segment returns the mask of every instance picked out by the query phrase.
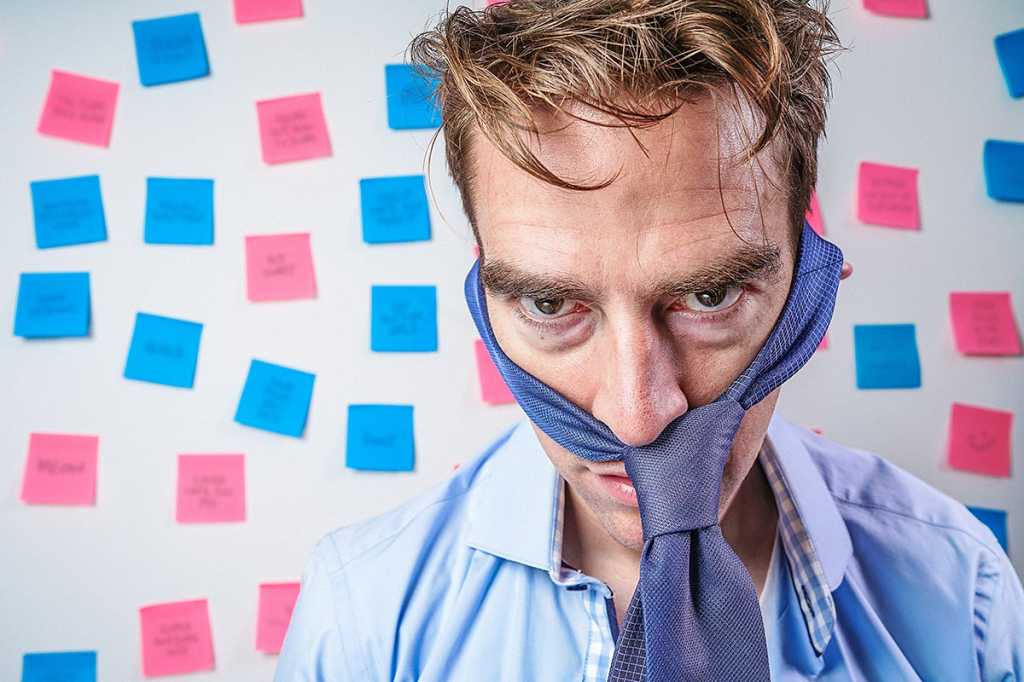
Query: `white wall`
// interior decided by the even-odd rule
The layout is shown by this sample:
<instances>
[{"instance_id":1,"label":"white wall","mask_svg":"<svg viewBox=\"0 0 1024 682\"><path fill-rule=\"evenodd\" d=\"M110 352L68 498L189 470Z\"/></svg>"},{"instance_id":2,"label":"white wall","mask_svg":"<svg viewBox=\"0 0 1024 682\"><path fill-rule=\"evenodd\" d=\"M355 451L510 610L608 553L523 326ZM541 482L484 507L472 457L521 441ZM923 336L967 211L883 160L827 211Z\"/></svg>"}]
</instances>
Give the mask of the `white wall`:
<instances>
[{"instance_id":1,"label":"white wall","mask_svg":"<svg viewBox=\"0 0 1024 682\"><path fill-rule=\"evenodd\" d=\"M92 337L40 343L0 334L0 438L7 463L0 470L1 603L0 680L18 679L23 651L96 649L100 680L141 680L138 606L205 596L210 604L217 669L182 680L270 680L275 659L253 651L258 582L297 580L313 543L328 530L388 509L447 476L453 464L473 456L521 414L516 406L486 407L479 400L472 354L474 332L460 289L472 258L471 239L438 145L434 160L433 241L369 247L360 240L358 178L422 172L429 131L395 132L385 125L383 64L400 61L406 43L441 7L430 0L375 2L308 0L303 21L235 26L228 0L42 1L0 4L0 159L0 206L4 208L0 274L9 292L0 299L0 319L13 323L18 272L87 270L92 274ZM819 188L829 238L841 246L856 272L843 286L827 352L819 353L785 388L779 409L796 422L822 427L832 439L878 452L968 504L1008 509L1017 568L1024 569L1024 496L1021 483L1024 361L961 357L953 348L946 304L949 290L1010 290L1020 319L1024 285L1016 257L1021 251L1024 208L985 198L980 152L985 138L1024 139L1024 101L1009 98L993 53L992 36L1024 25L1024 6L1011 0L933 0L930 21L888 20L867 15L854 0L834 3L833 16L850 52L839 58L828 138L822 149ZM100 438L98 502L94 508L29 507L17 499L30 431L97 434ZM181 452L245 452L249 520L243 524L184 526L174 523L175 458ZM107 242L42 251L35 249L28 182L32 180L99 173L110 237ZM103 150L34 133L52 67L121 82L111 147ZM146 311L205 323L194 390L180 390L121 378L136 311ZM200 10L212 71L209 78L147 89L138 83L130 21ZM315 301L251 304L244 299L244 234L311 231L320 296ZM216 245L183 249L142 244L146 176L214 177ZM253 356L317 374L305 438L292 439L241 426L232 419L248 366ZM360 401L415 404L416 471L397 474L357 472L343 467L346 405ZM953 400L1015 411L1016 477L1001 481L949 470L943 465L948 409ZM374 354L369 351L369 286L386 283L437 284L440 351L435 354ZM254 101L320 90L335 153L330 159L269 167L260 160ZM853 383L852 325L879 322L916 323L924 382L920 390L858 391ZM920 167L921 233L859 225L852 216L856 166L862 160Z\"/></svg>"}]
</instances>

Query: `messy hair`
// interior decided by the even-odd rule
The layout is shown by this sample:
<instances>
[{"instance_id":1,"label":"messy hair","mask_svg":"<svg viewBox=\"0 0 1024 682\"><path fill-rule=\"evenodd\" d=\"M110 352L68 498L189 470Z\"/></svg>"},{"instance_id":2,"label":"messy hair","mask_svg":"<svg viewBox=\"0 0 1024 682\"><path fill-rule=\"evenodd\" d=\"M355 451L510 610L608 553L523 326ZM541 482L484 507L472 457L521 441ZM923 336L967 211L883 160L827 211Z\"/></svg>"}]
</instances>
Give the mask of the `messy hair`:
<instances>
[{"instance_id":1,"label":"messy hair","mask_svg":"<svg viewBox=\"0 0 1024 682\"><path fill-rule=\"evenodd\" d=\"M552 185L570 190L591 191L610 185L614 177L592 185L579 184L556 175L538 159L519 132L540 136L533 113L556 111L598 125L625 126L642 147L633 130L653 126L699 95L727 91L748 103L760 130L747 133L741 158L747 163L771 143L788 196L788 208L795 234L799 234L817 175L817 143L824 132L827 102L832 92L825 58L841 49L824 0L510 0L477 11L463 5L442 13L435 27L414 37L407 49L407 60L426 77L436 81L435 100L443 122L429 143L428 161L438 134L444 132L448 172L459 190L465 212L479 244L472 194L473 170L469 155L473 132L478 131L519 168ZM585 118L569 111L566 103L580 103L615 119L613 125Z\"/></svg>"}]
</instances>

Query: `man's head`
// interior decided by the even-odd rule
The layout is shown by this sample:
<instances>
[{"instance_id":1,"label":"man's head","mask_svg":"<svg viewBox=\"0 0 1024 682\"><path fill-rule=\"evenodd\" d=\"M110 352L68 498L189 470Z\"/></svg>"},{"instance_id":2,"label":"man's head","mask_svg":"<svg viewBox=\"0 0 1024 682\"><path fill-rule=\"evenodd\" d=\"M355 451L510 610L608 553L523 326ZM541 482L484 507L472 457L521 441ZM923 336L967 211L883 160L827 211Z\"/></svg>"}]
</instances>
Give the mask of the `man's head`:
<instances>
[{"instance_id":1,"label":"man's head","mask_svg":"<svg viewBox=\"0 0 1024 682\"><path fill-rule=\"evenodd\" d=\"M460 6L434 30L415 38L411 58L440 76L440 100L450 173L458 186L481 251L481 274L494 335L511 360L605 423L625 444L637 446L653 441L669 422L689 409L713 401L754 358L782 310L792 278L796 241L816 174L816 143L823 130L828 81L823 58L837 42L825 15L795 0L513 0L478 13ZM643 543L636 504L602 474L626 475L621 462L593 463L574 456L537 429L547 454L590 514L621 544L636 549ZM722 509L726 508L755 460L777 397L775 392L745 415L723 476Z\"/></svg>"}]
</instances>

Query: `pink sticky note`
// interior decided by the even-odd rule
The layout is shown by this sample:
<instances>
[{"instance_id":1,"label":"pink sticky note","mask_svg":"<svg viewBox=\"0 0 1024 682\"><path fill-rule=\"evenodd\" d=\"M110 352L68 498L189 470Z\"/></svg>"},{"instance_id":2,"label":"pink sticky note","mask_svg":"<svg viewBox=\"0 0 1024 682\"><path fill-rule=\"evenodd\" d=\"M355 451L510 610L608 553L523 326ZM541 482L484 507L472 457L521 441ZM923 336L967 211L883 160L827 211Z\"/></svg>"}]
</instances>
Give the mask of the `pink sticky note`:
<instances>
[{"instance_id":1,"label":"pink sticky note","mask_svg":"<svg viewBox=\"0 0 1024 682\"><path fill-rule=\"evenodd\" d=\"M37 129L42 134L104 147L109 147L119 85L115 82L96 79L54 69L51 73L51 81Z\"/></svg>"},{"instance_id":2,"label":"pink sticky note","mask_svg":"<svg viewBox=\"0 0 1024 682\"><path fill-rule=\"evenodd\" d=\"M876 14L893 17L912 18L928 18L928 8L926 0L864 0L864 7L869 11Z\"/></svg>"},{"instance_id":3,"label":"pink sticky note","mask_svg":"<svg viewBox=\"0 0 1024 682\"><path fill-rule=\"evenodd\" d=\"M181 454L178 458L178 478L176 520L180 523L243 522L246 516L245 499L244 454Z\"/></svg>"},{"instance_id":4,"label":"pink sticky note","mask_svg":"<svg viewBox=\"0 0 1024 682\"><path fill-rule=\"evenodd\" d=\"M824 350L828 348L829 344L827 332L823 336L816 350Z\"/></svg>"},{"instance_id":5,"label":"pink sticky note","mask_svg":"<svg viewBox=\"0 0 1024 682\"><path fill-rule=\"evenodd\" d=\"M302 0L234 0L235 21L240 24L291 18L298 18L303 16Z\"/></svg>"},{"instance_id":6,"label":"pink sticky note","mask_svg":"<svg viewBox=\"0 0 1024 682\"><path fill-rule=\"evenodd\" d=\"M259 585L259 599L256 650L266 653L275 654L280 652L296 601L299 595L300 583L296 582L287 583L264 583Z\"/></svg>"},{"instance_id":7,"label":"pink sticky note","mask_svg":"<svg viewBox=\"0 0 1024 682\"><path fill-rule=\"evenodd\" d=\"M207 599L194 600L159 604L140 608L142 643L143 673L145 677L172 675L214 669L214 656Z\"/></svg>"},{"instance_id":8,"label":"pink sticky note","mask_svg":"<svg viewBox=\"0 0 1024 682\"><path fill-rule=\"evenodd\" d=\"M820 436L824 436L824 430L822 427L818 427L812 426L810 430Z\"/></svg>"},{"instance_id":9,"label":"pink sticky note","mask_svg":"<svg viewBox=\"0 0 1024 682\"><path fill-rule=\"evenodd\" d=\"M948 461L951 468L993 476L1010 477L1010 438L1013 414L1010 412L954 403L951 410L948 446Z\"/></svg>"},{"instance_id":10,"label":"pink sticky note","mask_svg":"<svg viewBox=\"0 0 1024 682\"><path fill-rule=\"evenodd\" d=\"M920 223L917 184L918 169L863 162L859 166L857 218L865 223L907 229L920 230Z\"/></svg>"},{"instance_id":11,"label":"pink sticky note","mask_svg":"<svg viewBox=\"0 0 1024 682\"><path fill-rule=\"evenodd\" d=\"M950 312L954 335L958 351L966 355L1009 356L1018 356L1022 354L1021 340L1012 309L1009 292L950 292Z\"/></svg>"},{"instance_id":12,"label":"pink sticky note","mask_svg":"<svg viewBox=\"0 0 1024 682\"><path fill-rule=\"evenodd\" d=\"M475 339L474 344L474 349L478 374L483 400L487 403L494 405L515 402L514 397L494 363L481 339Z\"/></svg>"},{"instance_id":13,"label":"pink sticky note","mask_svg":"<svg viewBox=\"0 0 1024 682\"><path fill-rule=\"evenodd\" d=\"M28 454L22 486L21 499L28 504L75 505L94 505L96 498L98 436L39 433L30 433Z\"/></svg>"},{"instance_id":14,"label":"pink sticky note","mask_svg":"<svg viewBox=\"0 0 1024 682\"><path fill-rule=\"evenodd\" d=\"M291 233L287 234L246 236L247 298L254 302L314 298L318 295L312 258L309 233Z\"/></svg>"},{"instance_id":15,"label":"pink sticky note","mask_svg":"<svg viewBox=\"0 0 1024 682\"><path fill-rule=\"evenodd\" d=\"M811 195L809 206L805 218L815 232L819 235L823 236L825 235L823 218L816 192L815 190Z\"/></svg>"},{"instance_id":16,"label":"pink sticky note","mask_svg":"<svg viewBox=\"0 0 1024 682\"><path fill-rule=\"evenodd\" d=\"M332 156L332 150L323 112L320 93L314 93L260 101L256 102L263 159L267 165L313 158Z\"/></svg>"}]
</instances>

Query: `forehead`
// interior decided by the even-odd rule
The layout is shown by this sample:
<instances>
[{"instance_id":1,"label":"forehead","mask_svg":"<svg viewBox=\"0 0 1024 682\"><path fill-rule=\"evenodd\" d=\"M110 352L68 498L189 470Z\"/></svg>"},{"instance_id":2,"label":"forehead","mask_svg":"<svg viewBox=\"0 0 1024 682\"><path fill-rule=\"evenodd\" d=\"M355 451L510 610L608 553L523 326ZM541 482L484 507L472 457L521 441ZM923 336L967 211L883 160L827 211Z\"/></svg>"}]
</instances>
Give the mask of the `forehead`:
<instances>
[{"instance_id":1,"label":"forehead","mask_svg":"<svg viewBox=\"0 0 1024 682\"><path fill-rule=\"evenodd\" d=\"M772 146L753 159L744 161L743 150L757 134L752 113L738 101L706 96L685 104L663 121L643 129L602 126L575 120L563 113L536 113L540 136L523 138L541 163L557 175L574 183L590 185L615 177L609 186L591 191L566 190L534 177L514 164L483 135L474 134L471 145L472 187L476 221L485 255L521 260L533 257L562 257L561 264L567 267L566 256L580 263L633 253L640 262L684 250L695 259L750 240L781 243L789 230L786 196L779 178ZM578 115L610 122L603 114L577 106L572 111Z\"/></svg>"}]
</instances>

